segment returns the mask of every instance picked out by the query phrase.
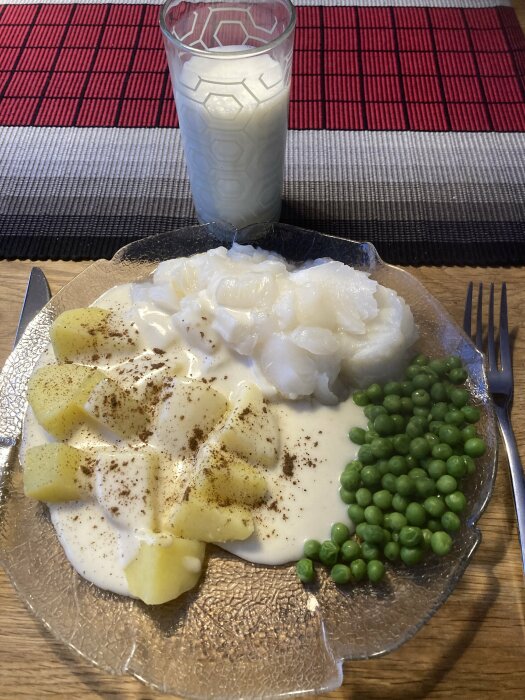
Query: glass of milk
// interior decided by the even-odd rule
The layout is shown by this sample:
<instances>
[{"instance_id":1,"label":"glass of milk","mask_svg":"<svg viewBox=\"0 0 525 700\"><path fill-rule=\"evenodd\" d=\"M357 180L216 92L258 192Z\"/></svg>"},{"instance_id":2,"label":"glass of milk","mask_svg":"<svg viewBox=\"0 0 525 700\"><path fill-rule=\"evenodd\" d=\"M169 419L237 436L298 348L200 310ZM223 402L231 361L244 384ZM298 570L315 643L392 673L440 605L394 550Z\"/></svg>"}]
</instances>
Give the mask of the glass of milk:
<instances>
[{"instance_id":1,"label":"glass of milk","mask_svg":"<svg viewBox=\"0 0 525 700\"><path fill-rule=\"evenodd\" d=\"M229 228L257 230L255 225L278 221L280 217L295 18L295 9L289 0L198 0L192 1L168 0L162 8L160 20L174 92L182 142L196 212L200 223L216 222Z\"/></svg>"}]
</instances>

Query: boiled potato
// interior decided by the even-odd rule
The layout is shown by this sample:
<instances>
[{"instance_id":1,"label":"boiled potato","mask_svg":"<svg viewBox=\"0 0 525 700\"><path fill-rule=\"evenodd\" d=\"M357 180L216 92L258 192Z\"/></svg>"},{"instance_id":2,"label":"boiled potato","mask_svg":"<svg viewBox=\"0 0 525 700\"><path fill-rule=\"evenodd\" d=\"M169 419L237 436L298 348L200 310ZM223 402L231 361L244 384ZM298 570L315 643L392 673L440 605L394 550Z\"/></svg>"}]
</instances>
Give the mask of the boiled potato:
<instances>
[{"instance_id":1,"label":"boiled potato","mask_svg":"<svg viewBox=\"0 0 525 700\"><path fill-rule=\"evenodd\" d=\"M206 499L217 502L221 505L229 505L233 503L237 503L248 506L252 506L260 502L267 490L266 480L258 469L232 453L223 450L210 448L205 450L197 463L196 470L197 475L193 483L193 487L196 493Z\"/></svg>"},{"instance_id":2,"label":"boiled potato","mask_svg":"<svg viewBox=\"0 0 525 700\"><path fill-rule=\"evenodd\" d=\"M64 439L70 436L73 431L84 419L85 415L82 407L94 387L106 377L100 370L81 365L71 364L62 365L47 365L40 368L29 378L28 389L28 401L31 406L40 425L53 436L59 439Z\"/></svg>"},{"instance_id":3,"label":"boiled potato","mask_svg":"<svg viewBox=\"0 0 525 700\"><path fill-rule=\"evenodd\" d=\"M139 450L117 450L98 453L94 461L94 478L97 501L111 520L122 527L133 531L140 530L153 531L156 526L156 490L158 466L158 456L153 450L146 448Z\"/></svg>"},{"instance_id":4,"label":"boiled potato","mask_svg":"<svg viewBox=\"0 0 525 700\"><path fill-rule=\"evenodd\" d=\"M24 492L27 496L35 499L52 503L84 499L89 493L89 477L91 470L89 463L90 454L63 443L49 443L29 448L26 453L23 468L23 476Z\"/></svg>"},{"instance_id":5,"label":"boiled potato","mask_svg":"<svg viewBox=\"0 0 525 700\"><path fill-rule=\"evenodd\" d=\"M116 381L104 376L91 390L82 406L85 415L90 417L98 426L107 429L119 437L127 439L142 435L146 429L149 421L149 416L145 406L133 396L129 390L123 389Z\"/></svg>"},{"instance_id":6,"label":"boiled potato","mask_svg":"<svg viewBox=\"0 0 525 700\"><path fill-rule=\"evenodd\" d=\"M205 551L205 545L201 542L170 537L167 543L155 543L142 542L137 555L125 568L125 573L131 595L140 599L148 605L156 605L164 603L173 599L195 586L200 577Z\"/></svg>"},{"instance_id":7,"label":"boiled potato","mask_svg":"<svg viewBox=\"0 0 525 700\"><path fill-rule=\"evenodd\" d=\"M234 504L227 506L219 506L196 494L191 496L191 490L189 498L176 505L171 512L167 524L168 528L175 536L207 542L223 542L233 540L243 540L250 536L254 529L254 523L250 512L246 507Z\"/></svg>"},{"instance_id":8,"label":"boiled potato","mask_svg":"<svg viewBox=\"0 0 525 700\"><path fill-rule=\"evenodd\" d=\"M279 433L277 421L270 408L265 402L261 390L254 384L242 383L233 399L233 407L220 429L219 439L226 449L237 453L250 463L271 466L276 464L279 446Z\"/></svg>"},{"instance_id":9,"label":"boiled potato","mask_svg":"<svg viewBox=\"0 0 525 700\"><path fill-rule=\"evenodd\" d=\"M228 404L227 399L209 384L200 380L191 380L172 378L166 380L163 391L160 396L157 411L152 428L153 434L150 440L150 444L161 447L173 458L195 454L226 411Z\"/></svg>"},{"instance_id":10,"label":"boiled potato","mask_svg":"<svg viewBox=\"0 0 525 700\"><path fill-rule=\"evenodd\" d=\"M87 355L95 356L108 354L116 350L129 349L136 345L138 334L134 328L125 325L122 319L109 310L94 307L67 310L59 315L52 325L50 331L51 341L55 355L60 362L73 361L85 359Z\"/></svg>"}]
</instances>

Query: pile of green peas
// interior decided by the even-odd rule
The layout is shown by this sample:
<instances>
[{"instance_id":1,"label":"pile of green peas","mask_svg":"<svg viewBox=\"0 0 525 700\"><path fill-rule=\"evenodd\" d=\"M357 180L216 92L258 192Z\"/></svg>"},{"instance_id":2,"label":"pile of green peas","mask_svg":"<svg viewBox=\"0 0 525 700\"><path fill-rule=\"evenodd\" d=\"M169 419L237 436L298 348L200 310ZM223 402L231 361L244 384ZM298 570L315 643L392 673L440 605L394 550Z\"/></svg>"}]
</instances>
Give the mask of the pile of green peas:
<instances>
[{"instance_id":1,"label":"pile of green peas","mask_svg":"<svg viewBox=\"0 0 525 700\"><path fill-rule=\"evenodd\" d=\"M296 572L302 583L311 582L315 576L314 561L330 568L331 579L338 584L357 582L366 578L373 583L379 582L385 574L385 562L401 562L408 566L418 564L430 552L442 557L451 551L453 534L461 528L461 515L468 503L461 487L463 480L476 470L475 459L485 454L486 444L476 429L481 412L471 401L466 387L467 373L459 357L432 359L419 354L408 366L403 380L371 385L353 394L353 401L363 409L368 422L367 429L353 427L349 432L349 439L359 447L356 459L347 464L340 478L340 497L348 507L348 516L356 531L351 536L349 526L338 522L332 526L331 539L323 542L308 539L304 545L304 557L296 564Z\"/></svg>"}]
</instances>

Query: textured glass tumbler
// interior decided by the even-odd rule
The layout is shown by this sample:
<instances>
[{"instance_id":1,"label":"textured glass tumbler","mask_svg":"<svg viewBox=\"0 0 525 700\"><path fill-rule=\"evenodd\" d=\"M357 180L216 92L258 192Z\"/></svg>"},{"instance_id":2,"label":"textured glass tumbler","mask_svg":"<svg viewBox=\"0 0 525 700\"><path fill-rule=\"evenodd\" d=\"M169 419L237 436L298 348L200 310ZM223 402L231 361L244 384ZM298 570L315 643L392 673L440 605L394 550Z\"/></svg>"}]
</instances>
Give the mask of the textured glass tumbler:
<instances>
[{"instance_id":1,"label":"textured glass tumbler","mask_svg":"<svg viewBox=\"0 0 525 700\"><path fill-rule=\"evenodd\" d=\"M160 19L174 93L182 141L194 204L200 222L226 224L239 229L262 223L278 221L281 209L284 161L287 131L289 94L295 22L295 9L289 0L216 0L189 2L169 0L163 6Z\"/></svg>"}]
</instances>

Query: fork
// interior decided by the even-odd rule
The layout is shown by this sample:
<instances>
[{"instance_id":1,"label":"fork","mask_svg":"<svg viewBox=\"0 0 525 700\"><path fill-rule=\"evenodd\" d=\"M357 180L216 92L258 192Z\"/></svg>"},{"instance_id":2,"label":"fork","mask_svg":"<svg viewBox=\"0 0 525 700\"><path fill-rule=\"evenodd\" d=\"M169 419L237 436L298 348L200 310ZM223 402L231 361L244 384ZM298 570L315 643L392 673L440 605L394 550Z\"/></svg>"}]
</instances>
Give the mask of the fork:
<instances>
[{"instance_id":1,"label":"fork","mask_svg":"<svg viewBox=\"0 0 525 700\"><path fill-rule=\"evenodd\" d=\"M507 296L506 283L502 283L500 306L499 333L499 367L496 346L494 319L494 283L490 287L488 316L486 365L488 388L494 404L495 411L506 448L509 463L512 488L517 520L523 567L525 572L525 478L510 420L510 410L513 394L513 380L510 343L508 328ZM483 286L480 282L478 290L475 344L479 351L483 353L483 315L482 310ZM473 283L469 282L467 290L464 318L464 331L471 338L471 325L473 294Z\"/></svg>"}]
</instances>

